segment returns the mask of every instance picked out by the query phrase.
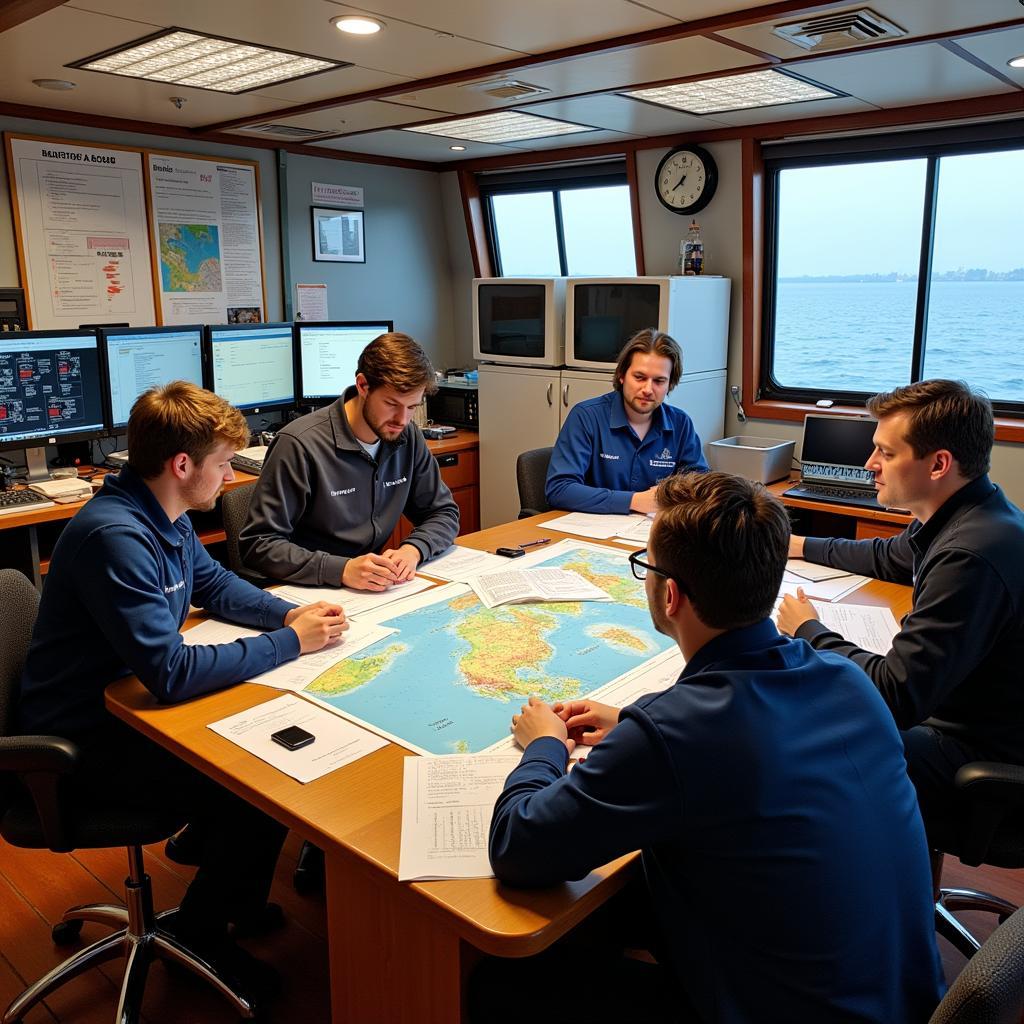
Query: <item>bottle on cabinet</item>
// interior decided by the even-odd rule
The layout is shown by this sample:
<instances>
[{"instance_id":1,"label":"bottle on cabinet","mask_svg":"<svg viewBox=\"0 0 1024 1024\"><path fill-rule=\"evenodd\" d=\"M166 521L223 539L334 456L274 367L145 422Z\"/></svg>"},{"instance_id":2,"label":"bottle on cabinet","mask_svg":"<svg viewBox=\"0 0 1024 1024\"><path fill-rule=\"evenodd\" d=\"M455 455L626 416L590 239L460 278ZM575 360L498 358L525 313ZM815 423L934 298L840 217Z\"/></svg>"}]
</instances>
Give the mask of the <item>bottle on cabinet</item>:
<instances>
[{"instance_id":1,"label":"bottle on cabinet","mask_svg":"<svg viewBox=\"0 0 1024 1024\"><path fill-rule=\"evenodd\" d=\"M695 219L690 224L687 238L680 242L680 261L679 272L684 276L699 276L703 274L704 266L704 250L699 225Z\"/></svg>"}]
</instances>

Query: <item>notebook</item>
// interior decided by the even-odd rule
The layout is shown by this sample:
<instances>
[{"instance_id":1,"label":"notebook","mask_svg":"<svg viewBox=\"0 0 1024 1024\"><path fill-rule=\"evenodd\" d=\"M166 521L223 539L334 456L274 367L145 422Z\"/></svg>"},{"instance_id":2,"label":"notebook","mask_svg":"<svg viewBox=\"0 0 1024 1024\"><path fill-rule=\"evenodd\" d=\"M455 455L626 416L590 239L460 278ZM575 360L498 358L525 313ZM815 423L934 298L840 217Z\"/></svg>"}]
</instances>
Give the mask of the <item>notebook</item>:
<instances>
[{"instance_id":1,"label":"notebook","mask_svg":"<svg viewBox=\"0 0 1024 1024\"><path fill-rule=\"evenodd\" d=\"M874 449L873 438L876 421L870 418L820 414L810 414L805 417L801 453L801 482L784 492L784 496L881 510L874 486L874 474L863 466Z\"/></svg>"}]
</instances>

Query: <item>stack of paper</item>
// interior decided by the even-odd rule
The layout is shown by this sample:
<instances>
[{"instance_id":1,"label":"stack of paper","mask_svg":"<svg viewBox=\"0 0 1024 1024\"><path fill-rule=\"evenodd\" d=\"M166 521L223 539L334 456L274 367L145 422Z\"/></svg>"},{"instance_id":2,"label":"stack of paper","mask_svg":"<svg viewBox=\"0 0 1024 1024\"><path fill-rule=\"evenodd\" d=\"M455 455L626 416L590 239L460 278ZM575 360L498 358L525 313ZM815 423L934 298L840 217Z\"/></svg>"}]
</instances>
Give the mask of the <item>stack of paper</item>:
<instances>
[{"instance_id":1,"label":"stack of paper","mask_svg":"<svg viewBox=\"0 0 1024 1024\"><path fill-rule=\"evenodd\" d=\"M277 597L297 605L306 605L322 601L341 605L348 618L353 618L373 612L390 603L435 586L431 581L417 576L407 582L396 584L381 592L355 590L347 587L328 588L288 585L278 587L270 591Z\"/></svg>"},{"instance_id":2,"label":"stack of paper","mask_svg":"<svg viewBox=\"0 0 1024 1024\"><path fill-rule=\"evenodd\" d=\"M508 565L507 560L500 556L484 551L452 545L444 552L421 567L421 571L435 577L456 582L466 581L483 573L503 570Z\"/></svg>"},{"instance_id":3,"label":"stack of paper","mask_svg":"<svg viewBox=\"0 0 1024 1024\"><path fill-rule=\"evenodd\" d=\"M608 539L622 534L622 530L628 530L639 517L628 514L605 514L570 513L543 523L544 528L594 539Z\"/></svg>"},{"instance_id":4,"label":"stack of paper","mask_svg":"<svg viewBox=\"0 0 1024 1024\"><path fill-rule=\"evenodd\" d=\"M553 567L540 567L520 570L513 569L474 577L468 581L486 608L491 608L504 604L553 601L562 602L587 601L611 601L609 595L577 573Z\"/></svg>"}]
</instances>

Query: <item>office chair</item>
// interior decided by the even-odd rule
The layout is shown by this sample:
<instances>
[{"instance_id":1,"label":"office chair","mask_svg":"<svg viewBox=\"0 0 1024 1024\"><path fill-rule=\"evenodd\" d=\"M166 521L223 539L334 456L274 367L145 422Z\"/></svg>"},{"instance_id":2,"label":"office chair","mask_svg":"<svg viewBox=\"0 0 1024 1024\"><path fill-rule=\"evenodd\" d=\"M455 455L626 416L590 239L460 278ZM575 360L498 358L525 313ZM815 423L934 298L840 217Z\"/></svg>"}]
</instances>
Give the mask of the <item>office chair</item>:
<instances>
[{"instance_id":1,"label":"office chair","mask_svg":"<svg viewBox=\"0 0 1024 1024\"><path fill-rule=\"evenodd\" d=\"M517 457L516 476L521 508L517 518L521 519L551 510L545 494L545 486L549 463L553 449L548 447L524 451Z\"/></svg>"},{"instance_id":2,"label":"office chair","mask_svg":"<svg viewBox=\"0 0 1024 1024\"><path fill-rule=\"evenodd\" d=\"M954 854L963 864L974 867L984 863L1007 868L1024 868L1024 766L980 761L962 765L955 777L955 786L963 797L963 811L959 818L956 841L945 843L939 854ZM970 958L981 944L951 912L958 910L978 910L996 913L1002 922L1018 909L1012 903L990 894L970 889L938 888L935 911L937 932Z\"/></svg>"},{"instance_id":3,"label":"office chair","mask_svg":"<svg viewBox=\"0 0 1024 1024\"><path fill-rule=\"evenodd\" d=\"M929 1024L1020 1024L1024 1010L1024 908L1013 913L985 942L953 983L929 1020Z\"/></svg>"},{"instance_id":4,"label":"office chair","mask_svg":"<svg viewBox=\"0 0 1024 1024\"><path fill-rule=\"evenodd\" d=\"M2 1024L20 1024L30 1009L68 981L94 967L123 955L126 965L115 1019L118 1024L136 1024L139 1020L145 980L150 963L157 957L178 964L208 981L246 1020L256 1015L251 1000L218 975L217 970L161 927L161 921L174 911L154 913L150 878L144 870L142 845L163 841L183 826L183 819L158 807L128 810L116 804L116 780L112 780L110 789L94 798L68 794L64 781L74 774L79 750L74 743L60 737L12 735L16 695L38 608L39 594L29 580L14 569L0 569L0 835L14 847L69 852L75 849L127 847L129 871L125 883L127 905L97 904L70 908L51 932L56 945L76 942L85 920L113 926L118 930L75 953L16 997L1 1017Z\"/></svg>"},{"instance_id":5,"label":"office chair","mask_svg":"<svg viewBox=\"0 0 1024 1024\"><path fill-rule=\"evenodd\" d=\"M239 535L247 520L250 503L256 485L254 480L224 493L221 499L221 509L226 538L226 549L227 567L237 575L259 587L271 582L246 568L241 557L239 543Z\"/></svg>"}]
</instances>

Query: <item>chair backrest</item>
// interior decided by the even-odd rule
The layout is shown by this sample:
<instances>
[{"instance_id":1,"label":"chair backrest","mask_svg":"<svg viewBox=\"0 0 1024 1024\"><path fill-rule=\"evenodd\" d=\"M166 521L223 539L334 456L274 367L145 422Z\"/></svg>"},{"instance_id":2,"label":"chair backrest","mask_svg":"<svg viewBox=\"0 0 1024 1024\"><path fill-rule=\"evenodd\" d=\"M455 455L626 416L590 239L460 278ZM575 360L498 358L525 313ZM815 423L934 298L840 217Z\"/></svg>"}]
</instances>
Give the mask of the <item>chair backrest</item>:
<instances>
[{"instance_id":1,"label":"chair backrest","mask_svg":"<svg viewBox=\"0 0 1024 1024\"><path fill-rule=\"evenodd\" d=\"M1024 907L1012 914L984 943L954 982L930 1019L929 1024L1020 1024L1024 1010Z\"/></svg>"},{"instance_id":2,"label":"chair backrest","mask_svg":"<svg viewBox=\"0 0 1024 1024\"><path fill-rule=\"evenodd\" d=\"M223 523L226 535L226 554L229 569L238 575L251 579L255 574L245 568L241 557L239 545L239 535L246 521L252 496L256 485L254 481L242 485L224 494L221 500Z\"/></svg>"},{"instance_id":3,"label":"chair backrest","mask_svg":"<svg viewBox=\"0 0 1024 1024\"><path fill-rule=\"evenodd\" d=\"M10 568L0 570L0 736L8 736L13 723L14 708L19 690L21 677L39 605L39 593L30 581L19 571Z\"/></svg>"},{"instance_id":4,"label":"chair backrest","mask_svg":"<svg viewBox=\"0 0 1024 1024\"><path fill-rule=\"evenodd\" d=\"M523 452L517 457L516 474L520 504L519 519L548 511L550 507L545 496L545 484L553 447L544 447Z\"/></svg>"}]
</instances>

